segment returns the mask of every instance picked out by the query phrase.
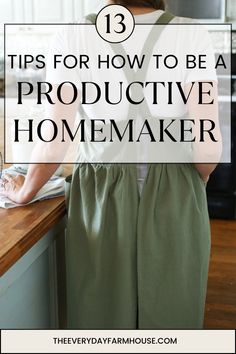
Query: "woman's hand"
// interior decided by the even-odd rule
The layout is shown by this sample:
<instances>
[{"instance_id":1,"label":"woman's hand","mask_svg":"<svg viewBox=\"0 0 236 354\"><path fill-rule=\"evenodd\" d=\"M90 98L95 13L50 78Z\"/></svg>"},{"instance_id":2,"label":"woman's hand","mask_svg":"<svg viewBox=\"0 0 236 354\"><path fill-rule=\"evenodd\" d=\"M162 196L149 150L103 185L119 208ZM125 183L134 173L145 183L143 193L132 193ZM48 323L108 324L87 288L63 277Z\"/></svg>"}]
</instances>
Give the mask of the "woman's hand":
<instances>
[{"instance_id":1,"label":"woman's hand","mask_svg":"<svg viewBox=\"0 0 236 354\"><path fill-rule=\"evenodd\" d=\"M14 202L18 204L25 204L29 202L31 200L27 200L28 198L24 195L23 190L23 186L25 181L25 177L21 175L19 175L13 176L9 174L5 174L1 180L0 181L1 185L1 189L0 194L8 198Z\"/></svg>"},{"instance_id":2,"label":"woman's hand","mask_svg":"<svg viewBox=\"0 0 236 354\"><path fill-rule=\"evenodd\" d=\"M202 179L205 184L207 184L208 180L209 182L210 175L206 176L205 175L200 177L202 178Z\"/></svg>"},{"instance_id":3,"label":"woman's hand","mask_svg":"<svg viewBox=\"0 0 236 354\"><path fill-rule=\"evenodd\" d=\"M217 166L217 164L202 164L196 163L195 166L198 172L204 183L207 183L211 174L215 169Z\"/></svg>"}]
</instances>

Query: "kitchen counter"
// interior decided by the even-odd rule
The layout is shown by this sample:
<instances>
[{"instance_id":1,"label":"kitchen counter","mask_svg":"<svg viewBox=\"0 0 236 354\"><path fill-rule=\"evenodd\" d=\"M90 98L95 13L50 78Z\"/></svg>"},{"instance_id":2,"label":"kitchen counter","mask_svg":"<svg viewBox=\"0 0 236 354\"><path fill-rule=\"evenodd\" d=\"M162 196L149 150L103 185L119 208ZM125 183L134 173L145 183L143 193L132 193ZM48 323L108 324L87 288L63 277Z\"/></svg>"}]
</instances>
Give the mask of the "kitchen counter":
<instances>
[{"instance_id":1,"label":"kitchen counter","mask_svg":"<svg viewBox=\"0 0 236 354\"><path fill-rule=\"evenodd\" d=\"M5 210L0 208L0 277L26 253L50 230L62 219L65 214L65 206L64 197L59 197L49 200L40 201L28 206ZM3 119L0 115L0 150L3 154L4 149L3 144ZM72 169L70 165L64 165L65 176L70 174Z\"/></svg>"},{"instance_id":2,"label":"kitchen counter","mask_svg":"<svg viewBox=\"0 0 236 354\"><path fill-rule=\"evenodd\" d=\"M23 256L28 251L51 229L62 219L65 214L65 206L64 197L58 197L53 199L41 201L28 206L11 209L0 209L0 218L1 222L0 237L0 277Z\"/></svg>"},{"instance_id":3,"label":"kitchen counter","mask_svg":"<svg viewBox=\"0 0 236 354\"><path fill-rule=\"evenodd\" d=\"M210 266L209 271L205 318L205 328L210 329L232 329L236 328L236 220L211 220L211 236L212 244Z\"/></svg>"},{"instance_id":4,"label":"kitchen counter","mask_svg":"<svg viewBox=\"0 0 236 354\"><path fill-rule=\"evenodd\" d=\"M34 329L57 328L64 328L66 319L65 268L65 214L66 210L65 205L65 198L62 196L11 209L0 209L0 314L0 328L9 329L15 328L22 329L29 328ZM66 175L70 173L70 169L65 167Z\"/></svg>"}]
</instances>

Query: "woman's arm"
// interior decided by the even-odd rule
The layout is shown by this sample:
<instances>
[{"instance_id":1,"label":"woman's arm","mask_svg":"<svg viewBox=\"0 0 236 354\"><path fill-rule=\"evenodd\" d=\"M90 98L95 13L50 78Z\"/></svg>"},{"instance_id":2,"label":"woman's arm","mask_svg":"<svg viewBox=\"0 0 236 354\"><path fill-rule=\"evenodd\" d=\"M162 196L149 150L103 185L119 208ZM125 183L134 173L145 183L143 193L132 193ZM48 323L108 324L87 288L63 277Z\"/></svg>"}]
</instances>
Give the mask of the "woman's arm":
<instances>
[{"instance_id":1,"label":"woman's arm","mask_svg":"<svg viewBox=\"0 0 236 354\"><path fill-rule=\"evenodd\" d=\"M189 117L194 118L196 123L193 135L196 136L196 142L193 143L193 161L195 166L204 182L207 182L211 173L214 171L220 161L221 156L222 152L222 140L219 123L218 97L218 93L217 82L212 82L213 86L207 86L210 91L210 95L205 95L204 98L205 102L209 102L213 100L213 104L199 104L199 92L197 84L194 87L191 94L191 98L188 104L189 113ZM212 141L209 134L205 132L205 143L200 142L200 130L198 124L200 119L207 119L213 121L215 125L214 136L218 143ZM186 92L189 92L191 84L186 84Z\"/></svg>"},{"instance_id":2,"label":"woman's arm","mask_svg":"<svg viewBox=\"0 0 236 354\"><path fill-rule=\"evenodd\" d=\"M2 185L3 189L0 194L7 197L13 201L18 204L25 204L31 201L33 198L42 187L50 178L56 170L60 164L31 164L27 173L26 177L21 175L13 176L6 174L2 180Z\"/></svg>"},{"instance_id":3,"label":"woman's arm","mask_svg":"<svg viewBox=\"0 0 236 354\"><path fill-rule=\"evenodd\" d=\"M18 204L24 204L30 202L37 193L50 178L54 173L60 164L51 162L58 161L63 162L66 152L69 146L69 140L63 144L55 140L49 144L40 142L41 143L36 144L31 156L31 161L41 161L44 163L36 164L30 164L28 170L27 175L24 177L20 175L14 177L8 174L2 179L2 189L1 194L7 197ZM47 117L48 117L58 123L61 118L67 119L72 127L75 120L77 109L79 104L78 100L74 103L70 105L64 105L57 100L56 91L57 87L56 85L53 94L53 100L57 102L55 105L47 105L46 110ZM65 101L70 101L70 98L73 93L70 86L64 86L62 93Z\"/></svg>"}]
</instances>

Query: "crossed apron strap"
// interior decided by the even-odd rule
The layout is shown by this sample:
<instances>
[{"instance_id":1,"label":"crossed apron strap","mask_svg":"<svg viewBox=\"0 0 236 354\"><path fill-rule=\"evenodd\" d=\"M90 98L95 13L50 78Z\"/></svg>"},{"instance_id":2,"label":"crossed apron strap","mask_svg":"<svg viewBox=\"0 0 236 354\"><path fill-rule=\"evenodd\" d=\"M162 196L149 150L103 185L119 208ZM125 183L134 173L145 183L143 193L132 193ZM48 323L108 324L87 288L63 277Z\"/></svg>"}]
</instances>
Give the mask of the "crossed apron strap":
<instances>
[{"instance_id":1,"label":"crossed apron strap","mask_svg":"<svg viewBox=\"0 0 236 354\"><path fill-rule=\"evenodd\" d=\"M145 64L142 68L142 70L136 72L125 67L122 69L124 73L128 83L134 82L135 81L139 81L143 82L145 80L149 66L150 61L152 56L152 51L154 47L161 35L165 27L175 16L168 12L164 12L157 20L153 26L145 42L142 51L140 58L145 54ZM115 54L125 57L127 54L122 44L120 43L111 43L111 46ZM146 113L144 115L151 115L150 110L145 99L141 106L141 111ZM136 113L139 107L136 105L130 105L129 108L128 117ZM86 20L90 21L91 23L95 24L97 15L93 13L86 16ZM157 25L164 25L162 26L155 26Z\"/></svg>"},{"instance_id":2,"label":"crossed apron strap","mask_svg":"<svg viewBox=\"0 0 236 354\"><path fill-rule=\"evenodd\" d=\"M136 72L125 67L122 69L125 75L128 83L137 81L144 82L146 78L149 65L152 56L152 52L154 47L161 35L165 27L175 16L168 12L164 12L157 20L153 26L144 44L140 57L141 58L145 55L145 61L143 67L142 65L142 70L139 70ZM144 100L142 104L138 106L139 105L129 105L128 118L136 114L139 109L143 115L148 116L152 116L146 100ZM118 54L124 57L127 55L123 46L120 42L111 44L114 53ZM155 26L160 25L162 26Z\"/></svg>"}]
</instances>

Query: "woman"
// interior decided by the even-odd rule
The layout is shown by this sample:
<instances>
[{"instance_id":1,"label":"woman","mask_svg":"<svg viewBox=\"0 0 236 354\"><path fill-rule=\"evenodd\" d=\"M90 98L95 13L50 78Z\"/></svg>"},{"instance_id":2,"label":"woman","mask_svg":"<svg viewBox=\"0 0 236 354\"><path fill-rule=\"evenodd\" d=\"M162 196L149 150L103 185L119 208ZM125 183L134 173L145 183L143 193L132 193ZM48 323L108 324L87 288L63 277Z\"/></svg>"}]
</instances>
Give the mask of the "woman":
<instances>
[{"instance_id":1,"label":"woman","mask_svg":"<svg viewBox=\"0 0 236 354\"><path fill-rule=\"evenodd\" d=\"M68 319L68 328L87 329L116 329L201 328L203 324L210 249L210 231L205 188L205 184L216 164L152 164L148 165L122 164L86 164L75 165L70 188L70 197L68 201L68 221L66 238ZM5 195L19 203L28 203L54 172L59 165L31 165L25 180L21 177L13 178L7 174L4 181ZM163 0L115 0L108 3L125 5L134 14L136 22L155 23L162 16L165 5ZM67 107L56 105L54 115L58 112L68 114ZM78 103L71 108L70 114L74 116L78 107ZM213 109L217 121L217 109L214 105ZM173 21L182 22L178 18ZM194 105L189 109L194 111Z\"/></svg>"}]
</instances>

